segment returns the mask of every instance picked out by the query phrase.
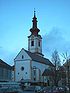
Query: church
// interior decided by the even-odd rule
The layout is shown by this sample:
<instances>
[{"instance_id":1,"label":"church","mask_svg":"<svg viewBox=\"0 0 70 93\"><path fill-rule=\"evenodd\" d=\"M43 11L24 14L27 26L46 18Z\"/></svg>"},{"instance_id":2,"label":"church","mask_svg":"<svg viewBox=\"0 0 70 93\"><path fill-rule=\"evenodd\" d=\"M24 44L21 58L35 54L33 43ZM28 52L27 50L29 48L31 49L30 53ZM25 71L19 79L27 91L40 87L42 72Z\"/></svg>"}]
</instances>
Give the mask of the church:
<instances>
[{"instance_id":1,"label":"church","mask_svg":"<svg viewBox=\"0 0 70 93\"><path fill-rule=\"evenodd\" d=\"M50 61L49 59L45 58L42 52L42 38L40 34L39 33L40 31L37 26L37 20L35 10L34 12L34 16L32 22L32 28L30 30L31 33L28 37L28 50L25 50L23 47L21 50L15 58L14 61L14 68L15 66L14 73L14 79L15 81L19 81L23 80L25 82L38 82L36 83L41 82L41 83L45 82L47 83L48 78L49 80L48 76L43 76L44 71L47 69L49 69L49 68L54 66Z\"/></svg>"}]
</instances>

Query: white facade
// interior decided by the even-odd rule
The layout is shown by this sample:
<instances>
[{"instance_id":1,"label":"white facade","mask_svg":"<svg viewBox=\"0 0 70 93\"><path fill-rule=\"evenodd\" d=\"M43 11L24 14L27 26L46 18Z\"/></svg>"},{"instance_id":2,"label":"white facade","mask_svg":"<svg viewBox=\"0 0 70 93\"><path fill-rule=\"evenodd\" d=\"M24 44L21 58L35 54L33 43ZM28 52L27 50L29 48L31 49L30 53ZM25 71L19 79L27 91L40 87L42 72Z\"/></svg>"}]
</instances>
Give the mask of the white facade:
<instances>
[{"instance_id":1,"label":"white facade","mask_svg":"<svg viewBox=\"0 0 70 93\"><path fill-rule=\"evenodd\" d=\"M15 68L15 79L16 81L20 81L22 79L30 79L31 78L30 75L31 77L30 72L30 61L31 59L28 55L24 50L23 48L18 55L14 60Z\"/></svg>"},{"instance_id":2,"label":"white facade","mask_svg":"<svg viewBox=\"0 0 70 93\"><path fill-rule=\"evenodd\" d=\"M48 69L48 65L43 64L32 60L30 56L28 55L24 49L22 49L19 53L14 60L15 68L15 81L19 81L23 79L24 80L35 81L39 81L43 82L44 80L42 74L47 67ZM22 58L22 56L23 56L23 57Z\"/></svg>"}]
</instances>

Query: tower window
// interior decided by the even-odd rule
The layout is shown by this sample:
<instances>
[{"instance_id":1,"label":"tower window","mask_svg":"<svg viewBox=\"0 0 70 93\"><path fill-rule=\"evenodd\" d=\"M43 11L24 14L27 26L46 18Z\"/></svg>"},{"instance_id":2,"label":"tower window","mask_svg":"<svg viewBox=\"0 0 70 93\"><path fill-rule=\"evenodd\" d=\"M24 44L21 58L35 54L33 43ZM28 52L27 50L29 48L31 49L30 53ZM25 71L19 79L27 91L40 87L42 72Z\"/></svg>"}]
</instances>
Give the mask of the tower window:
<instances>
[{"instance_id":1,"label":"tower window","mask_svg":"<svg viewBox=\"0 0 70 93\"><path fill-rule=\"evenodd\" d=\"M38 43L39 47L40 45L40 40Z\"/></svg>"},{"instance_id":2,"label":"tower window","mask_svg":"<svg viewBox=\"0 0 70 93\"><path fill-rule=\"evenodd\" d=\"M31 41L31 46L34 46L34 41Z\"/></svg>"},{"instance_id":3,"label":"tower window","mask_svg":"<svg viewBox=\"0 0 70 93\"><path fill-rule=\"evenodd\" d=\"M36 69L34 69L34 82L36 79Z\"/></svg>"}]
</instances>

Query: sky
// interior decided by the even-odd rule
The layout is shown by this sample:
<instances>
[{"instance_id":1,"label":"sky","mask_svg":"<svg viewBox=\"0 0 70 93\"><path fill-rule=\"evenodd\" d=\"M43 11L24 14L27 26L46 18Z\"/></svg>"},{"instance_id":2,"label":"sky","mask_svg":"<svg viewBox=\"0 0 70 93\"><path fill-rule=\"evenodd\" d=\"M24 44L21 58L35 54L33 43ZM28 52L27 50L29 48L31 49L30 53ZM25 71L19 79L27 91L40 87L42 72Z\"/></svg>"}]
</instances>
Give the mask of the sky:
<instances>
[{"instance_id":1,"label":"sky","mask_svg":"<svg viewBox=\"0 0 70 93\"><path fill-rule=\"evenodd\" d=\"M29 30L32 26L32 20L34 13L34 7L36 11L36 15L38 22L38 28L40 29L40 33L38 34L42 35L43 40L42 44L43 54L46 56L44 57L50 58L53 51L54 51L56 48L60 55L61 54L66 52L70 53L70 0L0 0L0 59L1 59L8 63L12 65L14 63L14 59L21 49L21 48L28 49L28 38L26 38L30 35L30 31Z\"/></svg>"}]
</instances>

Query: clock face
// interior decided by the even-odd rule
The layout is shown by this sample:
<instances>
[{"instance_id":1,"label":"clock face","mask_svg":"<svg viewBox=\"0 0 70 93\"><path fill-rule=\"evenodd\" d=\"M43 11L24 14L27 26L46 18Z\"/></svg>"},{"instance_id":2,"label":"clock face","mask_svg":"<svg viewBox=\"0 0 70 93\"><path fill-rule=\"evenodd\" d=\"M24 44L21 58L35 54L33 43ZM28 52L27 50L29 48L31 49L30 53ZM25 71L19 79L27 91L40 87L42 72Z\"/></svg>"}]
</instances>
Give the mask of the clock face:
<instances>
[{"instance_id":1,"label":"clock face","mask_svg":"<svg viewBox=\"0 0 70 93\"><path fill-rule=\"evenodd\" d=\"M23 65L21 68L22 72L24 69Z\"/></svg>"}]
</instances>

